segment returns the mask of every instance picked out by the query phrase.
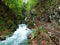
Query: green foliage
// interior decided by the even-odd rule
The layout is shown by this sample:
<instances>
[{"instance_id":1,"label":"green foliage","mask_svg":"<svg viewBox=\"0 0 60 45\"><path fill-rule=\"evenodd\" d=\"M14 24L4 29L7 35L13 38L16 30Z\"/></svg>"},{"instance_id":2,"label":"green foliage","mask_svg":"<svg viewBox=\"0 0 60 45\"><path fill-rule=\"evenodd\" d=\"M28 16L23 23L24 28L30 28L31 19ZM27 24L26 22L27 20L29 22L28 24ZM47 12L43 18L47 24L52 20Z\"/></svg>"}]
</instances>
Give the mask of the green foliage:
<instances>
[{"instance_id":1,"label":"green foliage","mask_svg":"<svg viewBox=\"0 0 60 45\"><path fill-rule=\"evenodd\" d=\"M10 9L12 9L15 14L15 18L17 19L15 19L18 25L19 22L20 24L23 19L23 22L26 14L23 13L27 12L28 14L26 15L31 15L29 14L32 7L34 7L34 6L37 2L37 0L28 0L27 4L24 3L23 0L2 0L3 4L4 2L6 6L7 5ZM24 12L24 10L25 10L25 11Z\"/></svg>"},{"instance_id":2,"label":"green foliage","mask_svg":"<svg viewBox=\"0 0 60 45\"><path fill-rule=\"evenodd\" d=\"M8 25L8 29L12 30L13 32L14 28L16 28L16 26L12 20L8 20L7 25Z\"/></svg>"},{"instance_id":3,"label":"green foliage","mask_svg":"<svg viewBox=\"0 0 60 45\"><path fill-rule=\"evenodd\" d=\"M28 39L27 43L28 45L32 45L31 42L33 41L30 39Z\"/></svg>"},{"instance_id":4,"label":"green foliage","mask_svg":"<svg viewBox=\"0 0 60 45\"><path fill-rule=\"evenodd\" d=\"M43 32L47 33L49 32L42 27L36 27L38 28L34 29L33 36L35 40L41 32Z\"/></svg>"},{"instance_id":5,"label":"green foliage","mask_svg":"<svg viewBox=\"0 0 60 45\"><path fill-rule=\"evenodd\" d=\"M12 31L14 31L19 23L20 24L20 23L25 23L24 20L25 19L25 14L24 14L26 12L28 13L27 15L30 15L29 13L30 13L31 8L37 3L37 0L29 0L27 4L24 3L23 0L2 0L1 4L0 4L0 7L2 9L2 16L0 17L0 31L2 31L7 29ZM27 24L29 21L27 21ZM9 33L6 33L8 35ZM6 11L5 8L6 8ZM4 4L6 4L4 5ZM26 10L24 11L24 10ZM3 2L3 3L2 2ZM4 7L5 6L5 7ZM2 7L3 7L3 8ZM11 13L12 12L12 13ZM32 22L31 22L32 23Z\"/></svg>"},{"instance_id":6,"label":"green foliage","mask_svg":"<svg viewBox=\"0 0 60 45\"><path fill-rule=\"evenodd\" d=\"M23 4L22 0L2 0L3 2L11 8L13 9L16 8L16 9L24 7L23 6Z\"/></svg>"},{"instance_id":7,"label":"green foliage","mask_svg":"<svg viewBox=\"0 0 60 45\"><path fill-rule=\"evenodd\" d=\"M6 28L5 24L4 19L0 17L0 31L6 30Z\"/></svg>"},{"instance_id":8,"label":"green foliage","mask_svg":"<svg viewBox=\"0 0 60 45\"><path fill-rule=\"evenodd\" d=\"M5 5L9 7L11 9L13 13L15 13L14 17L15 15L15 20L17 21L15 21L17 25L19 23L21 22L19 21L24 19L24 15L22 13L23 5L24 7L22 0L1 0L4 1L2 2L6 4ZM10 15L10 17L11 17L11 16Z\"/></svg>"},{"instance_id":9,"label":"green foliage","mask_svg":"<svg viewBox=\"0 0 60 45\"><path fill-rule=\"evenodd\" d=\"M33 19L35 15L35 13L33 17L33 14L32 15L30 14L31 12L30 12L32 8L37 8L37 10L42 12L48 12L49 9L55 6L56 4L58 4L58 0L28 0L28 2L26 4L23 2L23 0L2 0L2 1L6 6L10 8L8 10L11 9L12 11L11 12L13 12L15 15L12 14L10 13L9 14L6 14L7 12L4 13L3 16L2 15L0 20L0 24L1 26L0 26L0 29L2 29L5 30L7 27L8 29L14 30L15 27L16 27L16 25L21 23L27 23L29 25L33 26L34 21ZM45 31L44 29L38 28L36 29L37 31L36 33L34 32L35 33L35 38L38 34L36 34L36 33L38 33L38 32L43 30L44 32L47 32L47 31ZM26 16L27 18L30 18L25 22L25 20L24 20ZM35 16L38 17L38 15ZM25 12L27 12L26 14ZM9 14L11 14L10 16ZM41 13L39 12L39 13ZM12 17L12 16L14 16ZM13 17L15 17L13 18ZM9 12L9 11L8 11ZM36 11L37 12L37 11ZM40 14L41 15L41 14Z\"/></svg>"},{"instance_id":10,"label":"green foliage","mask_svg":"<svg viewBox=\"0 0 60 45\"><path fill-rule=\"evenodd\" d=\"M28 3L26 5L26 9L28 12L32 9L31 8L35 6L38 1L39 0L28 0Z\"/></svg>"},{"instance_id":11,"label":"green foliage","mask_svg":"<svg viewBox=\"0 0 60 45\"><path fill-rule=\"evenodd\" d=\"M26 8L27 11L30 11L33 6L37 3L37 0L28 0L27 4L24 3L23 0L2 0L8 7L9 5L9 9L10 8L17 11L18 12L22 12L20 11L24 8Z\"/></svg>"}]
</instances>

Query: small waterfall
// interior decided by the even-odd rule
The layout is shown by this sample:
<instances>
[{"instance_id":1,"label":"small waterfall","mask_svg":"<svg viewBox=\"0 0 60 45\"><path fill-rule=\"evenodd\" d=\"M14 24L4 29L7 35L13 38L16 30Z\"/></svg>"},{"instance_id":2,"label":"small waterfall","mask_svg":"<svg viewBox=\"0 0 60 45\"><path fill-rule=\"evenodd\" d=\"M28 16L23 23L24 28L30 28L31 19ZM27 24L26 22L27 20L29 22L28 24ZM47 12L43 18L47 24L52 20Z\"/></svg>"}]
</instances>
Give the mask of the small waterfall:
<instances>
[{"instance_id":1,"label":"small waterfall","mask_svg":"<svg viewBox=\"0 0 60 45\"><path fill-rule=\"evenodd\" d=\"M11 37L6 38L6 40L2 41L0 41L0 45L27 45L26 42L27 44L26 40L27 42L27 36L31 33L33 32L29 29L27 27L25 24L21 24L17 26L19 26L19 27L13 34Z\"/></svg>"}]
</instances>

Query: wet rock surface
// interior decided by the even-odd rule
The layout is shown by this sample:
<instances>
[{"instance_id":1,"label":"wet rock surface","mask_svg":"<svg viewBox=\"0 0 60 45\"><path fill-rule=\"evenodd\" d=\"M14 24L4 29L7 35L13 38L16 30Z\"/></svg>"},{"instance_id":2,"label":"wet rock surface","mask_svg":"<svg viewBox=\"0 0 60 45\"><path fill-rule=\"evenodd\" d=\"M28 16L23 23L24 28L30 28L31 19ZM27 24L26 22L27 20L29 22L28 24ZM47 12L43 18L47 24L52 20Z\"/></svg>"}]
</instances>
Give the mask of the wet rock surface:
<instances>
[{"instance_id":1,"label":"wet rock surface","mask_svg":"<svg viewBox=\"0 0 60 45\"><path fill-rule=\"evenodd\" d=\"M4 36L0 36L0 41L5 40L7 38Z\"/></svg>"}]
</instances>

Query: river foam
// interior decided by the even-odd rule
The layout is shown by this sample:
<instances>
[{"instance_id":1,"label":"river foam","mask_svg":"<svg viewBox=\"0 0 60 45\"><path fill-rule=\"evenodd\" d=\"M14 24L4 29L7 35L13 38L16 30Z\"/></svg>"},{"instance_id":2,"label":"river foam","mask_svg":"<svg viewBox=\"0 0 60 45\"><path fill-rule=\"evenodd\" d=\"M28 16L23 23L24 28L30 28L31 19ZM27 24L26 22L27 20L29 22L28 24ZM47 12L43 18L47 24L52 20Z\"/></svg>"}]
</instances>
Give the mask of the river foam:
<instances>
[{"instance_id":1,"label":"river foam","mask_svg":"<svg viewBox=\"0 0 60 45\"><path fill-rule=\"evenodd\" d=\"M33 32L28 28L27 27L25 24L21 24L17 26L19 26L19 27L13 34L11 37L6 38L6 40L2 41L0 41L0 45L26 45L27 36Z\"/></svg>"}]
</instances>

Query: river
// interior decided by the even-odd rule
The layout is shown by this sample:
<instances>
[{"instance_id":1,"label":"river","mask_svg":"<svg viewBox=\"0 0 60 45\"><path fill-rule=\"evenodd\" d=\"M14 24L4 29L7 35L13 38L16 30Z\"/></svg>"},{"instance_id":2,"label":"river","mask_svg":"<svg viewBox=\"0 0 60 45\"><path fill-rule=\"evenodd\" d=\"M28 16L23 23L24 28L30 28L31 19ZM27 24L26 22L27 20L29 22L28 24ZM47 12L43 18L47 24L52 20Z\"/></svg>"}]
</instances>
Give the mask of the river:
<instances>
[{"instance_id":1,"label":"river","mask_svg":"<svg viewBox=\"0 0 60 45\"><path fill-rule=\"evenodd\" d=\"M27 36L33 32L28 28L27 29L27 25L23 24L19 24L18 27L20 27L16 29L16 30L11 37L6 38L6 40L0 41L0 45L27 45L27 39L28 41Z\"/></svg>"}]
</instances>

